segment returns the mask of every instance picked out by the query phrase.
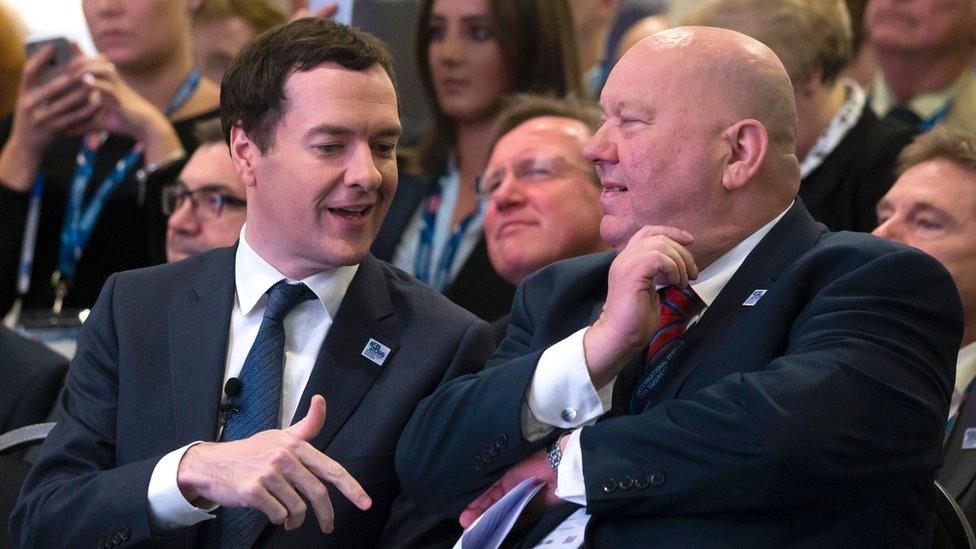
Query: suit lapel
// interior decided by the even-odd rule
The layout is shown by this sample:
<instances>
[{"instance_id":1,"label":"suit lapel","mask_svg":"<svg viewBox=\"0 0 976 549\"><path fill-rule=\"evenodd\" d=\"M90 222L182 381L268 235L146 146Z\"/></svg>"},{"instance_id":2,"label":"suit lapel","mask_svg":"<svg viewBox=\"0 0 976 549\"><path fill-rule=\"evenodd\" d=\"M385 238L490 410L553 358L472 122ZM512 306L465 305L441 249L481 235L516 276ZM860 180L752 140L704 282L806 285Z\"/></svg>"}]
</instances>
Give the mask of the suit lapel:
<instances>
[{"instance_id":1,"label":"suit lapel","mask_svg":"<svg viewBox=\"0 0 976 549\"><path fill-rule=\"evenodd\" d=\"M236 246L214 252L195 283L174 299L169 316L169 356L174 408L178 435L182 441L215 440L218 406L222 391L221 385L225 367L231 311L233 307L235 287L234 268Z\"/></svg>"},{"instance_id":2,"label":"suit lapel","mask_svg":"<svg viewBox=\"0 0 976 549\"><path fill-rule=\"evenodd\" d=\"M687 358L679 362L674 376L668 381L655 403L674 398L687 378L712 354L721 350L732 331L728 328L742 321L742 315L748 314L756 308L742 306L743 301L755 290L769 288L780 274L816 243L825 228L811 217L801 200L797 199L795 203L783 218L777 223L752 251L699 321L688 330L686 347L690 350ZM717 338L716 334L727 334Z\"/></svg>"},{"instance_id":3,"label":"suit lapel","mask_svg":"<svg viewBox=\"0 0 976 549\"><path fill-rule=\"evenodd\" d=\"M965 400L960 408L950 436L945 447L944 463L937 476L938 479L952 495L958 499L971 485L976 478L976 449L961 449L966 429L976 427L976 395L970 394Z\"/></svg>"},{"instance_id":4,"label":"suit lapel","mask_svg":"<svg viewBox=\"0 0 976 549\"><path fill-rule=\"evenodd\" d=\"M327 412L325 426L310 443L317 448L325 449L355 409L385 367L390 367L392 358L399 346L399 340L388 328L393 312L388 286L380 261L368 255L361 263L356 275L350 285L320 350L315 365L292 422L299 420L307 414L312 396L319 393L326 399ZM383 365L379 365L361 354L371 338L390 349Z\"/></svg>"}]
</instances>

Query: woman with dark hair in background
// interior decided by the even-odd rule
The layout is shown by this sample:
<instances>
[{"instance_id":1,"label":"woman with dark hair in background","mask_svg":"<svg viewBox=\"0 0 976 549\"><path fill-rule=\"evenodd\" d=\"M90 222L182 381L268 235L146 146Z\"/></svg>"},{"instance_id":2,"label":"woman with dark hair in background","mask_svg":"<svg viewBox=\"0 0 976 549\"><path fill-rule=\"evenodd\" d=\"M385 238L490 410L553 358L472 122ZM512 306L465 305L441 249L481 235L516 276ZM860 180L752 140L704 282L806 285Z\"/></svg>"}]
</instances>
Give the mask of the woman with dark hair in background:
<instances>
[{"instance_id":1,"label":"woman with dark hair in background","mask_svg":"<svg viewBox=\"0 0 976 549\"><path fill-rule=\"evenodd\" d=\"M419 147L407 155L406 168L387 219L373 246L373 253L410 273L486 320L496 318L509 310L514 289L494 272L488 260L482 232L482 207L478 196L476 180L487 162L492 124L505 96L515 92L532 92L563 96L582 96L582 87L571 16L566 0L424 0L420 12L416 53L422 82L432 109L432 127Z\"/></svg>"},{"instance_id":2,"label":"woman with dark hair in background","mask_svg":"<svg viewBox=\"0 0 976 549\"><path fill-rule=\"evenodd\" d=\"M41 70L56 52L51 45L42 49L25 63L11 129L0 130L4 145L0 157L0 269L0 314L7 311L19 293L25 309L87 308L93 304L105 280L112 273L151 264L144 207L145 190L137 177L193 148L192 129L197 121L217 114L218 88L200 75L193 65L189 17L201 0L143 0L139 2L82 0L85 17L100 56L88 57L75 50L73 58L59 74L47 82Z\"/></svg>"}]
</instances>

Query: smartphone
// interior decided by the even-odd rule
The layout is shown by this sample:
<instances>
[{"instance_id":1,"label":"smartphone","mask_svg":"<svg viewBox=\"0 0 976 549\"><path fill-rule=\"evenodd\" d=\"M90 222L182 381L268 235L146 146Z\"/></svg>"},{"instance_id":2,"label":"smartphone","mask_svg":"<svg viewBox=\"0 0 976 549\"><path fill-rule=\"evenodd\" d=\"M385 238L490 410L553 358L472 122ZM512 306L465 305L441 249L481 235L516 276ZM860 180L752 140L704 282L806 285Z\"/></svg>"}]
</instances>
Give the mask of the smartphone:
<instances>
[{"instance_id":1,"label":"smartphone","mask_svg":"<svg viewBox=\"0 0 976 549\"><path fill-rule=\"evenodd\" d=\"M354 0L309 0L308 7L310 13L315 13L320 9L328 4L335 4L339 7L336 13L331 19L334 21L348 26L352 25L353 17L353 6Z\"/></svg>"},{"instance_id":2,"label":"smartphone","mask_svg":"<svg viewBox=\"0 0 976 549\"><path fill-rule=\"evenodd\" d=\"M49 81L65 71L68 65L74 56L74 52L70 41L63 37L59 37L49 39L33 41L26 44L26 53L29 58L49 44L54 45L54 53L40 70L38 78L41 84Z\"/></svg>"}]
</instances>

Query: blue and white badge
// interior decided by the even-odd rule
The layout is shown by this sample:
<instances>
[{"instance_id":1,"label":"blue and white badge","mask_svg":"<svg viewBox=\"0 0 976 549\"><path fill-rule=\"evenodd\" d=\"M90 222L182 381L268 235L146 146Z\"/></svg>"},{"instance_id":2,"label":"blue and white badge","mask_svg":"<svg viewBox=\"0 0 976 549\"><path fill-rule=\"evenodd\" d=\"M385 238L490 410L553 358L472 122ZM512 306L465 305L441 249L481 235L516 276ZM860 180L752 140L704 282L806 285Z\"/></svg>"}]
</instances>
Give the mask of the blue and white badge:
<instances>
[{"instance_id":1,"label":"blue and white badge","mask_svg":"<svg viewBox=\"0 0 976 549\"><path fill-rule=\"evenodd\" d=\"M962 449L967 450L972 449L976 449L976 428L971 428L965 429L961 447Z\"/></svg>"},{"instance_id":2,"label":"blue and white badge","mask_svg":"<svg viewBox=\"0 0 976 549\"><path fill-rule=\"evenodd\" d=\"M389 355L391 349L371 337L362 351L361 355L371 361L380 366L382 366Z\"/></svg>"},{"instance_id":3,"label":"blue and white badge","mask_svg":"<svg viewBox=\"0 0 976 549\"><path fill-rule=\"evenodd\" d=\"M742 304L744 306L755 306L767 291L766 289L755 289Z\"/></svg>"}]
</instances>

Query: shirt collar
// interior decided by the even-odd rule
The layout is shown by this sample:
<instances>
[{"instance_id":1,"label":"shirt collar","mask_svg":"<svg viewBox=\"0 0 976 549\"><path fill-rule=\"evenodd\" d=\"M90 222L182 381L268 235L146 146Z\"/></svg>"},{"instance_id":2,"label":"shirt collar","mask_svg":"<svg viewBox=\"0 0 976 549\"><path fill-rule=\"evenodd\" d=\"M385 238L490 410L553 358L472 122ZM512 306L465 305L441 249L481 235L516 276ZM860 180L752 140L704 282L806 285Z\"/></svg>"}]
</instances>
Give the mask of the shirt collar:
<instances>
[{"instance_id":1,"label":"shirt collar","mask_svg":"<svg viewBox=\"0 0 976 549\"><path fill-rule=\"evenodd\" d=\"M866 95L863 89L856 81L845 78L840 81L845 88L845 101L832 118L817 141L804 158L800 166L801 172L801 178L805 178L819 167L827 157L831 155L843 139L860 120L866 101Z\"/></svg>"},{"instance_id":2,"label":"shirt collar","mask_svg":"<svg viewBox=\"0 0 976 549\"><path fill-rule=\"evenodd\" d=\"M286 280L291 283L303 282L313 291L329 316L334 319L347 290L360 265L346 266L317 273L299 281L287 278L257 253L247 242L245 236L246 222L241 231L235 261L235 282L238 301L242 314L246 317L252 314L266 292L279 281Z\"/></svg>"},{"instance_id":3,"label":"shirt collar","mask_svg":"<svg viewBox=\"0 0 976 549\"><path fill-rule=\"evenodd\" d=\"M793 205L793 201L785 210L765 225L716 260L707 267L701 270L697 279L691 282L690 286L706 306L709 307L752 251L773 227L789 210Z\"/></svg>"},{"instance_id":4,"label":"shirt collar","mask_svg":"<svg viewBox=\"0 0 976 549\"><path fill-rule=\"evenodd\" d=\"M960 90L973 75L967 70L953 82L944 88L930 92L922 93L909 100L906 106L923 120L927 120L933 116L958 94ZM876 114L880 117L884 117L891 109L897 105L898 101L884 79L883 73L879 73L874 82L872 90L872 106Z\"/></svg>"},{"instance_id":5,"label":"shirt collar","mask_svg":"<svg viewBox=\"0 0 976 549\"><path fill-rule=\"evenodd\" d=\"M957 359L955 385L955 390L960 393L965 391L976 375L976 342L971 342L959 350Z\"/></svg>"}]
</instances>

